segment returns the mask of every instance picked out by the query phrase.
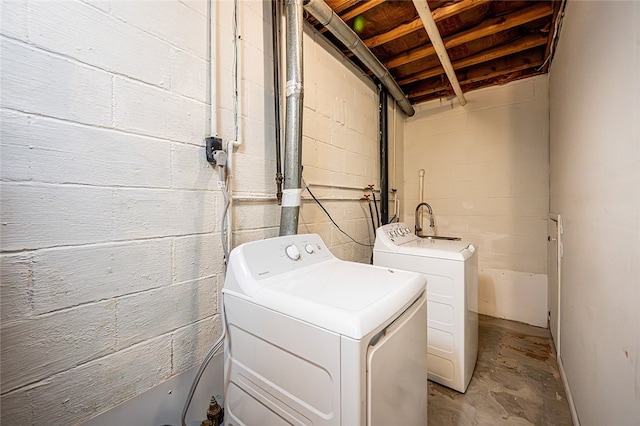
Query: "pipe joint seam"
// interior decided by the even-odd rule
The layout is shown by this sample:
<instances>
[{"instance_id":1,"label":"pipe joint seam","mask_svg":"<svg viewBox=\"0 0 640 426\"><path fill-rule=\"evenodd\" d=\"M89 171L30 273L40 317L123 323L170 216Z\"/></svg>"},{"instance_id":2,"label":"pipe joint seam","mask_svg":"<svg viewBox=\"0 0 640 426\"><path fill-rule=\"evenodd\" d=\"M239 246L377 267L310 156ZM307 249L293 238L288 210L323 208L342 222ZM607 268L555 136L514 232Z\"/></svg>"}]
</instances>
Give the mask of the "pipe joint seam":
<instances>
[{"instance_id":1,"label":"pipe joint seam","mask_svg":"<svg viewBox=\"0 0 640 426\"><path fill-rule=\"evenodd\" d=\"M286 97L290 97L290 96L303 93L303 86L301 82L299 81L291 80L286 82L285 89Z\"/></svg>"}]
</instances>

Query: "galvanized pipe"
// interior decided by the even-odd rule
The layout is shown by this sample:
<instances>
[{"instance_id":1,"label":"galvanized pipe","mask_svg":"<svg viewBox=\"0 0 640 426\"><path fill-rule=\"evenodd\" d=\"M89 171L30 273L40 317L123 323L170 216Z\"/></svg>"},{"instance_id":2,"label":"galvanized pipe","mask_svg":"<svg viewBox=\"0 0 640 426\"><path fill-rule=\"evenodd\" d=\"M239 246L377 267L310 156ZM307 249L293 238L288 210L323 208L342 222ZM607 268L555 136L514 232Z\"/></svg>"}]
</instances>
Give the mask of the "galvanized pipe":
<instances>
[{"instance_id":1,"label":"galvanized pipe","mask_svg":"<svg viewBox=\"0 0 640 426\"><path fill-rule=\"evenodd\" d=\"M286 16L286 108L285 127L285 151L284 174L284 186L282 202L280 229L280 236L297 234L301 195L302 123L303 99L303 53L302 48L303 26L303 11L302 0L286 0L285 12Z\"/></svg>"},{"instance_id":2,"label":"galvanized pipe","mask_svg":"<svg viewBox=\"0 0 640 426\"><path fill-rule=\"evenodd\" d=\"M390 95L395 99L403 111L408 116L412 116L416 113L410 102L405 95L386 67L379 61L351 28L322 0L305 0L304 6L305 10L311 14L357 57L363 62L388 90Z\"/></svg>"}]
</instances>

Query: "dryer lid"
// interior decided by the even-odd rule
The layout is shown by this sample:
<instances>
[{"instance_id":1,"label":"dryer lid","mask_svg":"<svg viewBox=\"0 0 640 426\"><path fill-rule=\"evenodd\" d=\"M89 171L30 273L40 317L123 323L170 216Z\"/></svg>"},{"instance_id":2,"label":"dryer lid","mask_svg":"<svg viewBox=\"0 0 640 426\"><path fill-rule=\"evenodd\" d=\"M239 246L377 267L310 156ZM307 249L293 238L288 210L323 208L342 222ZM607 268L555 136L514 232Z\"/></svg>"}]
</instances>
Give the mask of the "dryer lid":
<instances>
[{"instance_id":1,"label":"dryer lid","mask_svg":"<svg viewBox=\"0 0 640 426\"><path fill-rule=\"evenodd\" d=\"M425 289L426 279L421 275L416 273L338 260L334 258L330 260L266 279L260 282L260 288L253 294L241 294L228 288L223 289L224 293L241 297L259 305L339 334L358 340L389 320L395 318L417 299ZM252 277L243 276L235 279L249 279Z\"/></svg>"}]
</instances>

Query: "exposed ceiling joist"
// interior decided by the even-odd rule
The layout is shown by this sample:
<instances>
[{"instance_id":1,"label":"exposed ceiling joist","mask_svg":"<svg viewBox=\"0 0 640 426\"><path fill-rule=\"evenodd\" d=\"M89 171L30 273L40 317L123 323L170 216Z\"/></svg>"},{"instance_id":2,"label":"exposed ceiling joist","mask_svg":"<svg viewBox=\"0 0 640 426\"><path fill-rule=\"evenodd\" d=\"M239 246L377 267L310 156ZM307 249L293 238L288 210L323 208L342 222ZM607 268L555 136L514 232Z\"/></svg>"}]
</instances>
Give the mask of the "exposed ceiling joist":
<instances>
[{"instance_id":1,"label":"exposed ceiling joist","mask_svg":"<svg viewBox=\"0 0 640 426\"><path fill-rule=\"evenodd\" d=\"M364 40L365 44L370 48L372 48L389 42L423 28L422 21L419 17L406 24L401 25L385 33ZM441 7L432 13L435 23L451 17L459 13L489 2L491 0L464 0L452 5Z\"/></svg>"},{"instance_id":2,"label":"exposed ceiling joist","mask_svg":"<svg viewBox=\"0 0 640 426\"><path fill-rule=\"evenodd\" d=\"M469 69L464 76L459 76L461 85L463 86L479 82L479 81L498 78L507 78L512 74L524 70L538 67L543 63L544 59L543 53L539 53L534 56L527 55L526 53L517 54L512 57L504 58L490 65L484 64ZM450 88L446 84L436 83L419 90L408 93L408 97L413 100L435 93L444 91L451 92Z\"/></svg>"},{"instance_id":3,"label":"exposed ceiling joist","mask_svg":"<svg viewBox=\"0 0 640 426\"><path fill-rule=\"evenodd\" d=\"M453 62L453 66L456 70L483 63L505 56L535 47L545 45L547 41L547 36L540 34L532 34L505 45L499 46L492 49L486 50L472 56L467 57L461 60ZM443 67L438 66L419 73L414 74L398 81L401 86L430 78L444 73Z\"/></svg>"},{"instance_id":4,"label":"exposed ceiling joist","mask_svg":"<svg viewBox=\"0 0 640 426\"><path fill-rule=\"evenodd\" d=\"M459 79L462 90L467 91L541 74L547 72L555 43L554 38L562 18L562 6L566 0L423 0L428 2L432 17L442 37L446 55L450 58L455 77ZM454 92L438 60L439 56L431 42L412 2L396 0L325 0L328 6L354 29L362 40L358 41L369 48L378 61L387 67L389 75L393 77L402 91L410 96L411 104L450 95ZM366 73L372 76L372 71L355 55L348 51L343 44L327 31L324 36L346 54L349 59ZM307 16L307 20L322 31L313 17Z\"/></svg>"},{"instance_id":5,"label":"exposed ceiling joist","mask_svg":"<svg viewBox=\"0 0 640 426\"><path fill-rule=\"evenodd\" d=\"M362 2L358 3L358 6L341 16L341 19L345 22L362 14L384 2L386 0L369 0Z\"/></svg>"},{"instance_id":6,"label":"exposed ceiling joist","mask_svg":"<svg viewBox=\"0 0 640 426\"><path fill-rule=\"evenodd\" d=\"M552 14L554 9L548 4L544 3L540 3L509 15L488 20L476 27L452 36L448 37L443 40L447 49L481 38L492 35L504 30L528 23ZM385 66L390 69L395 68L428 56L435 54L435 50L432 45L419 47L410 51L397 56L385 62Z\"/></svg>"}]
</instances>

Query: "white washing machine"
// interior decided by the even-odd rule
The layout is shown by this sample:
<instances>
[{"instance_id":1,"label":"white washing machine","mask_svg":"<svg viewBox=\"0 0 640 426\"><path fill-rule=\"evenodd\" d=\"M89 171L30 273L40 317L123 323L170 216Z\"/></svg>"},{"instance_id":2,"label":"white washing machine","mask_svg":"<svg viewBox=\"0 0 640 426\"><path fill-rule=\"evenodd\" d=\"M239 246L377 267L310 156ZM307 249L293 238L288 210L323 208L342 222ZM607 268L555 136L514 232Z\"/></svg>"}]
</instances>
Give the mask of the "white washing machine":
<instances>
[{"instance_id":1,"label":"white washing machine","mask_svg":"<svg viewBox=\"0 0 640 426\"><path fill-rule=\"evenodd\" d=\"M415 235L405 223L395 223L382 226L377 230L373 256L375 265L401 269L422 273L427 279L428 331L428 376L430 380L464 393L470 381L476 364L478 348L478 276L477 253L475 247L468 242L422 238Z\"/></svg>"},{"instance_id":2,"label":"white washing machine","mask_svg":"<svg viewBox=\"0 0 640 426\"><path fill-rule=\"evenodd\" d=\"M423 426L427 424L426 308L425 279L420 274L339 260L333 256L317 234L285 236L243 244L231 252L223 294L228 333L225 346L225 425L269 426L274 425L306 425L387 426L393 424Z\"/></svg>"}]
</instances>

